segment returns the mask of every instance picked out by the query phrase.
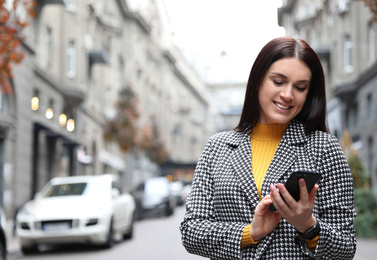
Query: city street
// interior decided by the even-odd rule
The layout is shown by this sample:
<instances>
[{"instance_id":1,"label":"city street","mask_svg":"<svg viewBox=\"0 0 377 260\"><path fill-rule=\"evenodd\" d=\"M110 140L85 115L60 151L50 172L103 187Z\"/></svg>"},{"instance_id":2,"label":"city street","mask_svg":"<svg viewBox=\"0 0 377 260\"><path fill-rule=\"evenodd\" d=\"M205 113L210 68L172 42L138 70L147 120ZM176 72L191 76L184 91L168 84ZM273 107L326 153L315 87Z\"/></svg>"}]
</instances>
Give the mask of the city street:
<instances>
[{"instance_id":1,"label":"city street","mask_svg":"<svg viewBox=\"0 0 377 260\"><path fill-rule=\"evenodd\" d=\"M55 260L69 259L92 260L101 260L105 259L118 260L130 259L131 260L145 260L149 259L158 260L166 260L173 259L186 260L205 259L198 256L188 254L185 250L181 243L178 226L183 217L184 211L184 207L177 207L173 216L167 217L147 218L135 223L134 237L130 240L124 240L117 243L111 250L103 249L98 249L94 247L79 245L50 248L42 248L41 252L37 254L25 256L20 252L10 253L8 260L24 259L33 260Z\"/></svg>"},{"instance_id":2,"label":"city street","mask_svg":"<svg viewBox=\"0 0 377 260\"><path fill-rule=\"evenodd\" d=\"M42 247L41 253L25 256L19 251L13 252L9 255L8 260L19 260L23 259L32 260L41 260L45 259L52 260L74 259L87 260L104 260L102 259L121 260L127 259L134 260L145 260L149 259L160 260L185 260L206 259L201 257L189 254L186 252L181 243L178 227L184 213L184 207L177 207L173 216L167 218L165 217L151 218L136 222L135 229L134 238L131 240L120 241L110 250L96 248L89 246L78 245L54 247ZM377 254L377 240L359 239L355 260L373 260Z\"/></svg>"},{"instance_id":3,"label":"city street","mask_svg":"<svg viewBox=\"0 0 377 260\"><path fill-rule=\"evenodd\" d=\"M377 1L330 0L326 1L288 0L253 1L101 0L2 0L0 7L0 260L97 260L203 260L208 259L188 253L182 244L179 228L185 212L184 202L195 183L193 205L205 213L210 209L215 222L194 230L196 237L185 238L185 245L196 243L190 251L229 259L231 252L236 252L235 258L257 258L266 254L272 259L301 258L305 252L298 251L299 231L307 230L308 238L319 237L316 255L327 259L353 255L355 248L353 233L370 238L358 238L354 260L377 260ZM317 170L321 175L315 208L317 223L328 219L328 223L306 227L308 219L303 213L295 215L296 221L283 214L291 223L275 226L276 234L250 232L255 240L272 241L240 249L238 239L230 249L229 240L238 236L240 241L243 227L252 222L253 230L260 225L252 219L258 199L269 192L268 187L284 180L295 170ZM220 223L224 220L244 222L235 235L221 228L237 229L237 223ZM160 209L166 215L133 220ZM47 244L70 242L70 245L41 245ZM269 217L261 227L268 228ZM201 236L212 241L208 246ZM214 253L216 247L224 250Z\"/></svg>"}]
</instances>

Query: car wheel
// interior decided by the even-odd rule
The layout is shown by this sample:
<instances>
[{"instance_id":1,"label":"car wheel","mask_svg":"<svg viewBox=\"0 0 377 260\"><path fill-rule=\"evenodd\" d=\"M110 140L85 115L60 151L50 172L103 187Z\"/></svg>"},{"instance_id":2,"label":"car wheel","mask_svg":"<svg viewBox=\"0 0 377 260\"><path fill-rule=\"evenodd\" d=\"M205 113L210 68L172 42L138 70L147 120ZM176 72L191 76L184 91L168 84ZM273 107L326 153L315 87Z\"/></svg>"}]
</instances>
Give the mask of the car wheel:
<instances>
[{"instance_id":1,"label":"car wheel","mask_svg":"<svg viewBox=\"0 0 377 260\"><path fill-rule=\"evenodd\" d=\"M6 258L6 249L4 245L4 243L0 243L0 254L1 260L5 260Z\"/></svg>"},{"instance_id":2,"label":"car wheel","mask_svg":"<svg viewBox=\"0 0 377 260\"><path fill-rule=\"evenodd\" d=\"M104 246L106 247L104 248L109 248L113 247L114 243L115 245L114 231L113 224L113 220L111 219L109 227L107 236L107 240Z\"/></svg>"},{"instance_id":3,"label":"car wheel","mask_svg":"<svg viewBox=\"0 0 377 260\"><path fill-rule=\"evenodd\" d=\"M138 220L142 220L144 217L143 213L143 209L140 207L136 209L136 211L135 215L136 215L135 219Z\"/></svg>"},{"instance_id":4,"label":"car wheel","mask_svg":"<svg viewBox=\"0 0 377 260\"><path fill-rule=\"evenodd\" d=\"M174 211L172 207L171 208L171 203L167 202L166 204L165 215L168 216L169 216L173 215Z\"/></svg>"},{"instance_id":5,"label":"car wheel","mask_svg":"<svg viewBox=\"0 0 377 260\"><path fill-rule=\"evenodd\" d=\"M128 232L124 234L123 235L123 239L132 239L133 235L134 224L136 216L136 212L135 211L132 215L131 227L130 228Z\"/></svg>"},{"instance_id":6,"label":"car wheel","mask_svg":"<svg viewBox=\"0 0 377 260\"><path fill-rule=\"evenodd\" d=\"M21 246L21 250L24 255L35 254L33 253L38 253L38 245L34 245L34 246L25 247Z\"/></svg>"}]
</instances>

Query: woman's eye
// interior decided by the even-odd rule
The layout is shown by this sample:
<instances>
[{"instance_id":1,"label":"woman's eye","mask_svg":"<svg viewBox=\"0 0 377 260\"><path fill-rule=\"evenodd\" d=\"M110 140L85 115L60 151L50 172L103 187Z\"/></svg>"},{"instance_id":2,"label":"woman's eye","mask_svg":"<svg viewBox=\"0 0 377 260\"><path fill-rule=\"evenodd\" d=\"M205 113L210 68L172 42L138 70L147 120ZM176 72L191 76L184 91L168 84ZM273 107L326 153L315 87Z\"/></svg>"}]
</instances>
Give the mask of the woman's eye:
<instances>
[{"instance_id":1,"label":"woman's eye","mask_svg":"<svg viewBox=\"0 0 377 260\"><path fill-rule=\"evenodd\" d=\"M306 90L306 86L296 86L296 89L300 91L305 91Z\"/></svg>"},{"instance_id":2,"label":"woman's eye","mask_svg":"<svg viewBox=\"0 0 377 260\"><path fill-rule=\"evenodd\" d=\"M274 84L277 85L281 85L284 83L281 81L273 80Z\"/></svg>"}]
</instances>

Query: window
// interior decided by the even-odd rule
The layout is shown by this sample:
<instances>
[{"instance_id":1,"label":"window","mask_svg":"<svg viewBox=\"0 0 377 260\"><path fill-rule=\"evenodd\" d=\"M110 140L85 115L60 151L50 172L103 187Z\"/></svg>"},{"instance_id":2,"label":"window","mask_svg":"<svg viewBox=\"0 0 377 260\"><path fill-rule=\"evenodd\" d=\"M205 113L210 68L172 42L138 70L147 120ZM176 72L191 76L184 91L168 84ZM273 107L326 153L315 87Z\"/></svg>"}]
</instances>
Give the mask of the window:
<instances>
[{"instance_id":1,"label":"window","mask_svg":"<svg viewBox=\"0 0 377 260\"><path fill-rule=\"evenodd\" d=\"M375 32L373 27L373 23L369 23L368 30L368 49L369 59L370 61L374 61L375 59Z\"/></svg>"},{"instance_id":2,"label":"window","mask_svg":"<svg viewBox=\"0 0 377 260\"><path fill-rule=\"evenodd\" d=\"M0 111L7 112L9 111L9 97L5 92L4 94L1 90L0 92Z\"/></svg>"},{"instance_id":3,"label":"window","mask_svg":"<svg viewBox=\"0 0 377 260\"><path fill-rule=\"evenodd\" d=\"M75 4L75 0L64 0L65 5L67 9L72 11L75 10L75 6L76 6Z\"/></svg>"},{"instance_id":4,"label":"window","mask_svg":"<svg viewBox=\"0 0 377 260\"><path fill-rule=\"evenodd\" d=\"M45 40L46 44L46 49L47 51L46 56L46 66L50 68L53 62L52 57L53 59L53 43L52 30L51 28L47 28L46 36Z\"/></svg>"},{"instance_id":5,"label":"window","mask_svg":"<svg viewBox=\"0 0 377 260\"><path fill-rule=\"evenodd\" d=\"M353 70L352 57L352 51L353 43L352 45L351 37L348 35L346 35L344 39L344 68L345 72L350 72Z\"/></svg>"},{"instance_id":6,"label":"window","mask_svg":"<svg viewBox=\"0 0 377 260\"><path fill-rule=\"evenodd\" d=\"M374 156L373 152L374 146L374 141L373 137L369 137L368 140L368 149L369 163L368 168L369 172L372 172L372 168L374 164Z\"/></svg>"},{"instance_id":7,"label":"window","mask_svg":"<svg viewBox=\"0 0 377 260\"><path fill-rule=\"evenodd\" d=\"M110 87L105 90L104 100L105 98L105 110L106 118L109 119L114 119L116 112L113 106L112 99L112 94L111 89Z\"/></svg>"},{"instance_id":8,"label":"window","mask_svg":"<svg viewBox=\"0 0 377 260\"><path fill-rule=\"evenodd\" d=\"M349 130L351 130L352 126L352 114L350 109L347 109L346 114L346 128Z\"/></svg>"},{"instance_id":9,"label":"window","mask_svg":"<svg viewBox=\"0 0 377 260\"><path fill-rule=\"evenodd\" d=\"M358 114L359 116L359 109L358 104L354 104L354 122L355 126L358 126L360 122L359 118Z\"/></svg>"},{"instance_id":10,"label":"window","mask_svg":"<svg viewBox=\"0 0 377 260\"><path fill-rule=\"evenodd\" d=\"M346 126L350 131L356 127L359 123L358 114L358 106L357 104L353 104L351 107L347 108L346 115Z\"/></svg>"},{"instance_id":11,"label":"window","mask_svg":"<svg viewBox=\"0 0 377 260\"><path fill-rule=\"evenodd\" d=\"M73 40L69 42L67 52L67 76L70 78L72 78L76 76L76 54L75 43Z\"/></svg>"},{"instance_id":12,"label":"window","mask_svg":"<svg viewBox=\"0 0 377 260\"><path fill-rule=\"evenodd\" d=\"M44 196L45 197L67 196L72 196L83 195L84 192L87 186L87 183L83 182L84 183L70 183L55 185L50 188L46 193Z\"/></svg>"},{"instance_id":13,"label":"window","mask_svg":"<svg viewBox=\"0 0 377 260\"><path fill-rule=\"evenodd\" d=\"M368 118L370 119L374 119L375 113L374 109L374 105L373 101L372 94L369 94L367 97L367 102Z\"/></svg>"}]
</instances>

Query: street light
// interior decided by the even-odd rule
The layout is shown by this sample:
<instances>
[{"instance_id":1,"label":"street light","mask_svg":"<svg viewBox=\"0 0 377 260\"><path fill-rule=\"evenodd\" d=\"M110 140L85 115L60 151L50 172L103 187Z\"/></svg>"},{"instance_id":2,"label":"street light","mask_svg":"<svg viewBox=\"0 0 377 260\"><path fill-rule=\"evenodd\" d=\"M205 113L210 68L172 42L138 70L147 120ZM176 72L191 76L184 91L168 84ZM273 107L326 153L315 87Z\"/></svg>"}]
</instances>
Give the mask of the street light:
<instances>
[{"instance_id":1,"label":"street light","mask_svg":"<svg viewBox=\"0 0 377 260\"><path fill-rule=\"evenodd\" d=\"M53 117L53 109L52 108L48 108L46 111L45 115L47 119L52 119Z\"/></svg>"},{"instance_id":2,"label":"street light","mask_svg":"<svg viewBox=\"0 0 377 260\"><path fill-rule=\"evenodd\" d=\"M75 129L75 123L73 119L69 119L67 122L67 129L70 133L71 132Z\"/></svg>"},{"instance_id":3,"label":"street light","mask_svg":"<svg viewBox=\"0 0 377 260\"><path fill-rule=\"evenodd\" d=\"M37 97L33 97L31 100L31 108L34 112L35 111L39 109L39 98Z\"/></svg>"},{"instance_id":4,"label":"street light","mask_svg":"<svg viewBox=\"0 0 377 260\"><path fill-rule=\"evenodd\" d=\"M59 123L61 127L62 127L66 126L67 122L67 116L65 114L61 114L59 117Z\"/></svg>"}]
</instances>

